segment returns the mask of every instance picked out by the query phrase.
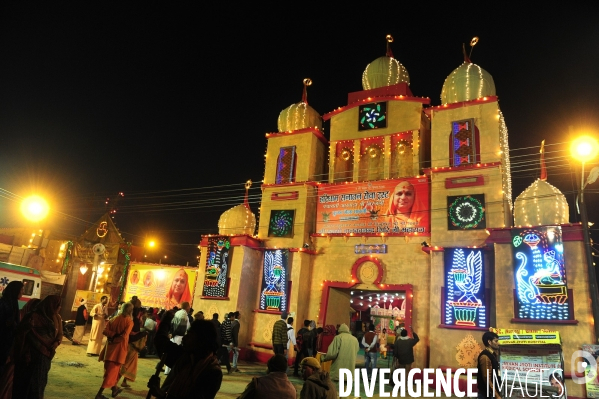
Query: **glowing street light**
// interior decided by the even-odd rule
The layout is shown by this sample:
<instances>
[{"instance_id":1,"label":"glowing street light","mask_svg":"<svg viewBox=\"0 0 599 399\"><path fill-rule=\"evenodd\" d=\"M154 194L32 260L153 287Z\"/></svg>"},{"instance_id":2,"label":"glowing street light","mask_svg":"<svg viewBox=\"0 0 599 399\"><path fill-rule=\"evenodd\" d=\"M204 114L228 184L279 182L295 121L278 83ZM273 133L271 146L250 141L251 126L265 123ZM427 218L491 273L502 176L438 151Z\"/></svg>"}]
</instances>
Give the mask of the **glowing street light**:
<instances>
[{"instance_id":1,"label":"glowing street light","mask_svg":"<svg viewBox=\"0 0 599 399\"><path fill-rule=\"evenodd\" d=\"M44 219L48 215L49 211L49 205L41 196L33 195L24 199L21 204L21 211L24 217L29 220L34 222L38 222Z\"/></svg>"},{"instance_id":2,"label":"glowing street light","mask_svg":"<svg viewBox=\"0 0 599 399\"><path fill-rule=\"evenodd\" d=\"M148 244L149 247L151 248L155 247L156 244L155 241L149 241Z\"/></svg>"}]
</instances>

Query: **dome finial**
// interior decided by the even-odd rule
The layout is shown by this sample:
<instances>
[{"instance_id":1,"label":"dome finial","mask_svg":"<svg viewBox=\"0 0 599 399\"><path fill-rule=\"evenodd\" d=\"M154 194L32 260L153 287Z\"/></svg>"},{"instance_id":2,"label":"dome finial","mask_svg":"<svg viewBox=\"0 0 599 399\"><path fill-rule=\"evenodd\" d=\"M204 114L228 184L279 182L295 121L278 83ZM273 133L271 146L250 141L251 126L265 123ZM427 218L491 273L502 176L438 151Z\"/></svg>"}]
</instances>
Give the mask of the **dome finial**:
<instances>
[{"instance_id":1,"label":"dome finial","mask_svg":"<svg viewBox=\"0 0 599 399\"><path fill-rule=\"evenodd\" d=\"M303 81L304 88L303 89L302 102L306 104L308 104L307 97L307 87L312 85L312 80L309 78L305 78ZM251 185L251 182L250 183Z\"/></svg>"},{"instance_id":2,"label":"dome finial","mask_svg":"<svg viewBox=\"0 0 599 399\"><path fill-rule=\"evenodd\" d=\"M386 47L386 56L388 57L392 57L393 59L393 54L390 45L394 40L392 36L393 35L388 34L386 37L387 44Z\"/></svg>"},{"instance_id":3,"label":"dome finial","mask_svg":"<svg viewBox=\"0 0 599 399\"><path fill-rule=\"evenodd\" d=\"M470 44L471 49L470 50L469 57L470 59L474 46L478 43L479 39L477 36L476 36L471 39Z\"/></svg>"},{"instance_id":4,"label":"dome finial","mask_svg":"<svg viewBox=\"0 0 599 399\"><path fill-rule=\"evenodd\" d=\"M469 57L466 52L465 45L463 42L462 47L462 48L464 60L465 63L472 63Z\"/></svg>"},{"instance_id":5,"label":"dome finial","mask_svg":"<svg viewBox=\"0 0 599 399\"><path fill-rule=\"evenodd\" d=\"M540 180L545 181L547 180L547 172L545 162L545 151L544 146L545 140L543 140L541 144L540 152L541 156L540 159L541 169L541 173Z\"/></svg>"},{"instance_id":6,"label":"dome finial","mask_svg":"<svg viewBox=\"0 0 599 399\"><path fill-rule=\"evenodd\" d=\"M248 192L252 184L252 182L250 178L245 184L245 188L246 190L244 198L244 206L248 209L250 209L248 199Z\"/></svg>"}]
</instances>

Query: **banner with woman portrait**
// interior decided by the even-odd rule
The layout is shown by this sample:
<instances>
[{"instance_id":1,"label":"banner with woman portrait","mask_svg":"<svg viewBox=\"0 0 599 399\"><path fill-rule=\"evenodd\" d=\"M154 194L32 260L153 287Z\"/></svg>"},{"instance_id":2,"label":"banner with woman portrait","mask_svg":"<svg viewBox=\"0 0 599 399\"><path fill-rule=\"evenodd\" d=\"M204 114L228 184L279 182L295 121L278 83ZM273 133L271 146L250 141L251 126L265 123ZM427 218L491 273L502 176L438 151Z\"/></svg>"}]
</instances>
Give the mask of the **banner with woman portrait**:
<instances>
[{"instance_id":1,"label":"banner with woman portrait","mask_svg":"<svg viewBox=\"0 0 599 399\"><path fill-rule=\"evenodd\" d=\"M318 187L317 218L316 234L371 234L402 235L411 234L430 235L430 206L429 183L427 177L415 177L346 184L323 184Z\"/></svg>"},{"instance_id":2,"label":"banner with woman portrait","mask_svg":"<svg viewBox=\"0 0 599 399\"><path fill-rule=\"evenodd\" d=\"M129 301L132 296L137 296L141 301L143 306L163 308L170 309L186 301L192 303L194 290L197 277L197 268L193 268L177 266L157 265L138 263L131 263L125 288L124 301Z\"/></svg>"}]
</instances>

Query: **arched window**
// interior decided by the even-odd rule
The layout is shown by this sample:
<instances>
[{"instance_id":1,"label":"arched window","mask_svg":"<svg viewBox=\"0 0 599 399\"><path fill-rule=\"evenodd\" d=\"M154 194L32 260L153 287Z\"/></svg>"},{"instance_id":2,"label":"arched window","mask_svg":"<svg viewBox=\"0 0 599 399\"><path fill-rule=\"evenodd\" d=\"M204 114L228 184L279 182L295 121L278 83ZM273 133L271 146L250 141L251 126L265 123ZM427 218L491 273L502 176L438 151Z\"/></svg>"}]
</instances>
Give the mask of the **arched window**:
<instances>
[{"instance_id":1,"label":"arched window","mask_svg":"<svg viewBox=\"0 0 599 399\"><path fill-rule=\"evenodd\" d=\"M353 181L353 170L354 158L353 151L350 147L346 146L341 147L337 146L337 153L335 161L334 182L338 182Z\"/></svg>"},{"instance_id":2,"label":"arched window","mask_svg":"<svg viewBox=\"0 0 599 399\"><path fill-rule=\"evenodd\" d=\"M384 166L383 151L380 145L372 143L366 147L360 157L360 168L359 181L369 181L380 180L384 178Z\"/></svg>"},{"instance_id":3,"label":"arched window","mask_svg":"<svg viewBox=\"0 0 599 399\"><path fill-rule=\"evenodd\" d=\"M474 123L474 119L465 119L467 120L454 121L451 125L451 131L449 139L450 161L450 166L460 166L473 165L480 162L480 152L479 133Z\"/></svg>"}]
</instances>

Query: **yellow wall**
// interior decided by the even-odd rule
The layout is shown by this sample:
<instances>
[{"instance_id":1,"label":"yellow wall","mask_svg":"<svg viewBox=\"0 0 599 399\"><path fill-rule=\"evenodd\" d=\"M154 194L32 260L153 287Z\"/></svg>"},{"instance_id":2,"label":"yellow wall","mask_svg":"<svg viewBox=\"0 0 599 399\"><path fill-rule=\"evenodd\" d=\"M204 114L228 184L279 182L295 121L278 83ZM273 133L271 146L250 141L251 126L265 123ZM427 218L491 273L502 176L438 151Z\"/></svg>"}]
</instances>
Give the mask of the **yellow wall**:
<instances>
[{"instance_id":1,"label":"yellow wall","mask_svg":"<svg viewBox=\"0 0 599 399\"><path fill-rule=\"evenodd\" d=\"M387 101L387 127L371 130L358 131L358 121L359 107L353 107L331 117L330 128L330 141L350 140L385 135L419 129L421 125L422 104L418 102L406 101L390 101Z\"/></svg>"},{"instance_id":2,"label":"yellow wall","mask_svg":"<svg viewBox=\"0 0 599 399\"><path fill-rule=\"evenodd\" d=\"M310 235L314 230L314 225L316 218L316 189L308 185L295 185L286 187L268 187L263 189L258 235L259 239L268 239L267 247L292 248L300 248L306 243L310 243ZM294 236L291 238L268 237L268 229L271 210L295 210L294 229ZM272 193L282 193L299 191L299 198L295 200L271 200Z\"/></svg>"},{"instance_id":3,"label":"yellow wall","mask_svg":"<svg viewBox=\"0 0 599 399\"><path fill-rule=\"evenodd\" d=\"M276 180L276 171L279 152L282 147L296 146L296 155L297 159L295 181L297 182L325 180L326 176L322 175L326 157L326 152L325 144L320 141L311 131L304 133L287 135L283 134L269 138L267 147L265 172L264 181L265 184L274 184Z\"/></svg>"},{"instance_id":4,"label":"yellow wall","mask_svg":"<svg viewBox=\"0 0 599 399\"><path fill-rule=\"evenodd\" d=\"M505 227L504 211L505 211L503 198L501 168L497 167L482 169L470 169L462 171L440 173L433 171L431 175L431 240L430 245L443 247L448 246L454 247L463 246L478 246L483 245L488 236L486 229L470 230L448 230L448 216L447 197L474 194L485 194L486 227ZM445 179L474 175L483 175L485 185L468 187L445 189Z\"/></svg>"},{"instance_id":5,"label":"yellow wall","mask_svg":"<svg viewBox=\"0 0 599 399\"><path fill-rule=\"evenodd\" d=\"M481 157L480 158L482 163L498 162L501 160L500 155L499 124L499 110L497 102L491 102L478 105L470 105L458 108L451 108L444 110L432 110L432 140L431 147L432 167L443 167L450 166L449 139L451 132L451 123L455 121L474 118L475 125L479 131Z\"/></svg>"}]
</instances>

